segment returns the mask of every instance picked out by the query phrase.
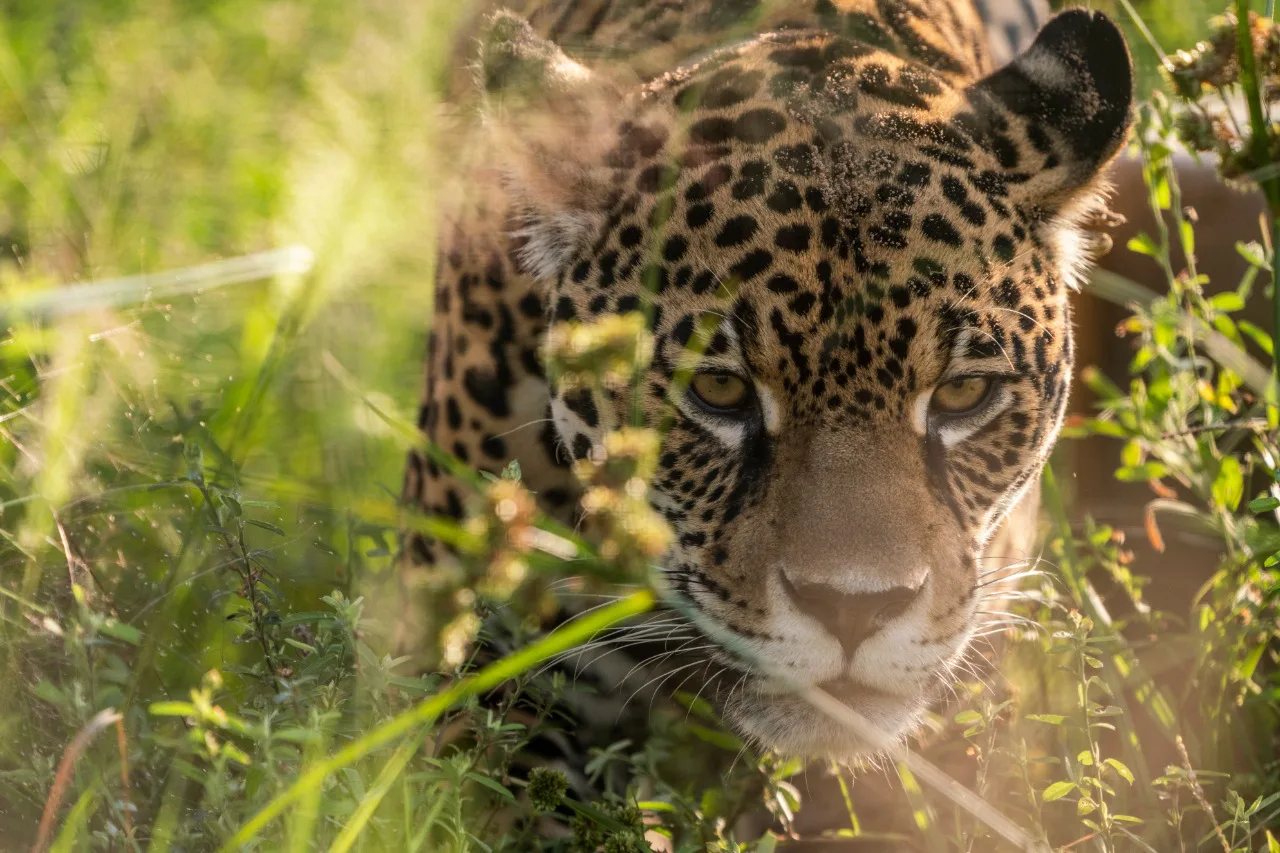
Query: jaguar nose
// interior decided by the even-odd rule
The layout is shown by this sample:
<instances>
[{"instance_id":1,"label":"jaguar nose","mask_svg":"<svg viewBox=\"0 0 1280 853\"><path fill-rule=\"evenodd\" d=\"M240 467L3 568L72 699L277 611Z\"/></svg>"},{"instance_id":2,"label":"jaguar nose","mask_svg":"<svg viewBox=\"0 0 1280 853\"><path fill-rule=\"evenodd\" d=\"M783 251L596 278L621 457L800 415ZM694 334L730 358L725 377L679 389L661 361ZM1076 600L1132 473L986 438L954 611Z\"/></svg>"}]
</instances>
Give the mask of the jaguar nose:
<instances>
[{"instance_id":1,"label":"jaguar nose","mask_svg":"<svg viewBox=\"0 0 1280 853\"><path fill-rule=\"evenodd\" d=\"M886 625L903 614L920 594L924 584L914 588L901 586L870 593L850 593L826 584L816 583L793 583L784 572L780 572L782 584L786 593L798 608L818 621L838 640L847 658L851 658L858 646Z\"/></svg>"}]
</instances>

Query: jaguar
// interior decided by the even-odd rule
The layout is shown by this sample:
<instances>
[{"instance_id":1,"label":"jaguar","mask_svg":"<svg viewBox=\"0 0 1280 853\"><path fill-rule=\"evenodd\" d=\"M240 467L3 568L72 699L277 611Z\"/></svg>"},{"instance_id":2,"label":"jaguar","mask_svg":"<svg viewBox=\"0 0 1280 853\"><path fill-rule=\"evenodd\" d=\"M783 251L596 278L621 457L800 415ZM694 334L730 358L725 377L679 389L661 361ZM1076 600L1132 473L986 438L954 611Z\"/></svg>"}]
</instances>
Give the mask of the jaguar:
<instances>
[{"instance_id":1,"label":"jaguar","mask_svg":"<svg viewBox=\"0 0 1280 853\"><path fill-rule=\"evenodd\" d=\"M481 129L456 155L461 196L444 217L420 427L433 444L472 467L497 473L513 458L543 510L572 522L581 493L571 463L600 455L608 432L635 422L663 426L663 444L648 498L673 531L661 565L668 584L697 617L684 630L704 639L698 689L742 736L762 747L800 756L847 758L875 751L869 739L835 724L794 693L795 685L825 690L893 739L909 734L1000 608L990 593L1002 570L1033 553L1039 476L1061 426L1074 366L1070 300L1100 248L1092 226L1107 211L1107 167L1124 145L1132 119L1133 72L1123 35L1103 13L1073 8L1051 17L1037 3L994 0L638 0L628 3L544 0L481 14L459 48L480 58L469 67ZM558 328L638 311L652 333L652 354L634 393L565 384L548 376L542 351ZM417 451L408 458L403 497L429 513L461 519L468 499L455 471ZM429 568L451 558L444 544L412 535L401 572L407 604L429 591ZM605 729L612 721L598 694L580 701Z\"/></svg>"}]
</instances>

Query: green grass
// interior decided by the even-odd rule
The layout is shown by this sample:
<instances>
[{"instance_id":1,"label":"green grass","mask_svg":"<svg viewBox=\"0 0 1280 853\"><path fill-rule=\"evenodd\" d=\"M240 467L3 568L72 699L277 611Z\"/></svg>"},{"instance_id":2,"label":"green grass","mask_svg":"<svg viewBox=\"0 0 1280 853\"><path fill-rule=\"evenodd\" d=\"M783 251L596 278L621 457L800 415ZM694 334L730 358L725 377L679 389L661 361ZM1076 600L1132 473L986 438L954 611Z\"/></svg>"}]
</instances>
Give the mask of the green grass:
<instances>
[{"instance_id":1,"label":"green grass","mask_svg":"<svg viewBox=\"0 0 1280 853\"><path fill-rule=\"evenodd\" d=\"M389 603L398 531L412 525L473 543L476 535L402 513L396 501L421 379L434 262L435 190L451 176L440 99L461 4L384 1L358 7L292 2L18 3L0 20L0 314L0 848L27 849L42 835L64 850L524 850L538 839L511 817L528 812L523 777L509 771L512 754L539 728L557 725L549 712L509 719L480 710L474 692L507 673L545 710L560 686L531 678L532 663L650 601L647 585L588 622L468 681L403 675L386 652L397 612ZM1280 544L1267 490L1276 478L1275 414L1238 360L1243 340L1267 343L1269 331L1235 321L1232 297L1204 298L1197 283L1170 270L1170 296L1144 296L1128 328L1141 344L1129 389L1094 380L1106 412L1075 429L1123 441L1121 480L1158 482L1179 496L1155 508L1154 530L1197 529L1227 555L1189 611L1162 615L1142 607L1142 587L1159 577L1159 561L1133 562L1115 530L1071 522L1070 496L1047 480L1047 578L1016 612L1042 626L1010 639L1000 682L959 684L966 701L934 719L927 759L962 775L983 801L974 807L907 755L890 762L911 845L928 851L997 850L990 808L1018 831L1057 850L1266 850L1280 807L1275 566L1263 565ZM592 758L601 796L569 804L581 836L622 849L635 838L636 802L686 849L771 849L772 839L731 837L734 818L762 803L785 823L796 808L795 763L749 753L695 700L686 711L657 709L649 741L617 744ZM1164 49L1191 45L1214 6L1197 2L1137 4ZM1179 209L1153 114L1145 133L1152 202ZM1136 246L1159 263L1193 226L1182 221ZM1095 588L1104 581L1132 600L1122 616L1101 606ZM572 572L551 558L530 558L538 584ZM1256 247L1248 288L1269 285L1268 250ZM854 781L847 835L870 833ZM611 771L626 768L641 784L629 792L607 790ZM1145 90L1159 85L1152 58L1136 47ZM1190 352L1206 353L1201 384L1183 370ZM1118 299L1134 297L1126 282L1109 282Z\"/></svg>"}]
</instances>

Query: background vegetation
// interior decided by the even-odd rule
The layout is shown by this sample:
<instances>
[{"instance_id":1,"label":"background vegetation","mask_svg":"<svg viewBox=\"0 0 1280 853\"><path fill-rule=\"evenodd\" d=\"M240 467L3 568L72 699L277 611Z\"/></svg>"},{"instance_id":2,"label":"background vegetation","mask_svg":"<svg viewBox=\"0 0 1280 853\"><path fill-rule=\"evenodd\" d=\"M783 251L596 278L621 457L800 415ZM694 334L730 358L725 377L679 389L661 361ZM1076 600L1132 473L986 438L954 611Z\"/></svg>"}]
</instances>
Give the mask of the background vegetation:
<instances>
[{"instance_id":1,"label":"background vegetation","mask_svg":"<svg viewBox=\"0 0 1280 853\"><path fill-rule=\"evenodd\" d=\"M526 847L539 831L512 817L559 801L555 778L534 779L534 804L511 753L550 717L509 721L475 709L476 683L400 676L385 651L394 611L379 604L403 524L396 501L420 380L434 259L434 191L449 170L441 92L461 4L377 0L354 7L298 1L10 3L0 27L0 659L0 848L23 849L50 841L63 850L339 849L481 850ZM1276 410L1261 403L1256 368L1241 353L1270 353L1268 330L1231 319L1249 293L1269 285L1270 247L1243 246L1253 271L1226 295L1205 298L1200 280L1167 263L1174 243L1195 239L1167 173L1167 114L1148 110L1142 135L1152 201L1176 214L1169 229L1133 246L1168 268L1168 297L1114 291L1141 304L1126 328L1138 343L1132 387L1093 381L1106 411L1072 428L1122 443L1121 479L1155 484L1148 538L1173 516L1216 546L1203 591L1182 613L1154 613L1141 596L1161 561L1135 562L1120 532L1083 521L1050 477L1045 577L1033 579L1007 643L1008 664L997 683L960 683L961 702L934 720L931 758L967 768L969 784L1030 836L1061 849L1271 851L1280 803L1277 726L1275 530ZM640 812L684 849L772 849L772 836L734 837L734 817L762 805L785 827L804 804L790 777L799 767L748 754L695 702L691 714L659 715L649 743L622 743L596 756L600 798L559 807L574 815L579 845L637 850ZM887 768L909 819L902 843L928 850L997 850L994 832L899 764ZM1190 46L1217 8L1210 0L1136 3L1159 45ZM611 619L648 605L643 587L559 643L586 639ZM1134 30L1144 92L1161 85L1154 53ZM728 772L698 775L670 758L697 749ZM609 768L627 766L642 780L639 790L608 790ZM855 793L844 835L871 839ZM488 679L526 672L545 644ZM537 698L556 691L522 676ZM569 572L542 560L537 577Z\"/></svg>"}]
</instances>

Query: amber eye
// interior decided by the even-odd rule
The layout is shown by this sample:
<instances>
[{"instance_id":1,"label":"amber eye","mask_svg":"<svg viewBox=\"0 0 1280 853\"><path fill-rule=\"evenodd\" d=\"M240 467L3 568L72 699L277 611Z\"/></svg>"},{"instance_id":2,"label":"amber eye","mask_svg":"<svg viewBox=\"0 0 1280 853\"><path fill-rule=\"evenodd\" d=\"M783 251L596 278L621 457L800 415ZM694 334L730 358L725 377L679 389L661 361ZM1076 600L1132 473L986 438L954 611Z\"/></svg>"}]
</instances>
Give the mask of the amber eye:
<instances>
[{"instance_id":1,"label":"amber eye","mask_svg":"<svg viewBox=\"0 0 1280 853\"><path fill-rule=\"evenodd\" d=\"M985 377L962 377L938 386L932 395L931 404L936 411L951 415L965 414L978 407L987 397L992 385L992 379Z\"/></svg>"},{"instance_id":2,"label":"amber eye","mask_svg":"<svg viewBox=\"0 0 1280 853\"><path fill-rule=\"evenodd\" d=\"M723 373L701 373L694 376L690 385L691 390L701 403L709 408L719 410L732 410L740 408L746 403L749 397L749 388L744 380L731 374Z\"/></svg>"}]
</instances>

